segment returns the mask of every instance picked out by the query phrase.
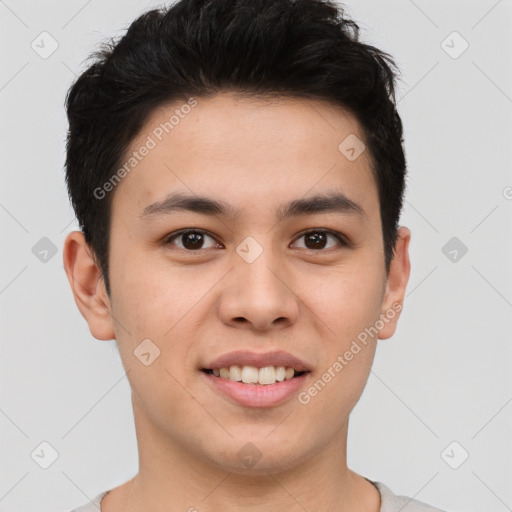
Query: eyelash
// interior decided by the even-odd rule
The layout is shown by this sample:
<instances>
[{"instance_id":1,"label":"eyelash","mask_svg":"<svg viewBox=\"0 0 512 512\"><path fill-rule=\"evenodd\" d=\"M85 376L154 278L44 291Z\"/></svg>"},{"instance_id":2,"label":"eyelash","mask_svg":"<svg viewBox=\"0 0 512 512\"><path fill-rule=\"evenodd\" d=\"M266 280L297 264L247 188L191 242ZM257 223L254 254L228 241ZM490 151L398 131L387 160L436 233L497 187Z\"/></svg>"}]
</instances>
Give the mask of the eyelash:
<instances>
[{"instance_id":1,"label":"eyelash","mask_svg":"<svg viewBox=\"0 0 512 512\"><path fill-rule=\"evenodd\" d=\"M349 243L344 236L335 231L324 229L311 229L299 234L298 239L313 233L317 234L320 233L333 236L339 243L341 247L349 247ZM185 234L192 233L196 233L208 236L215 240L215 237L206 231L199 228L195 229L188 228L172 233L164 239L164 245L172 244L172 240L176 239ZM185 249L177 248L188 253L195 254L203 252L208 249L189 250ZM329 248L327 249L308 249L313 252L326 252L334 248Z\"/></svg>"}]
</instances>

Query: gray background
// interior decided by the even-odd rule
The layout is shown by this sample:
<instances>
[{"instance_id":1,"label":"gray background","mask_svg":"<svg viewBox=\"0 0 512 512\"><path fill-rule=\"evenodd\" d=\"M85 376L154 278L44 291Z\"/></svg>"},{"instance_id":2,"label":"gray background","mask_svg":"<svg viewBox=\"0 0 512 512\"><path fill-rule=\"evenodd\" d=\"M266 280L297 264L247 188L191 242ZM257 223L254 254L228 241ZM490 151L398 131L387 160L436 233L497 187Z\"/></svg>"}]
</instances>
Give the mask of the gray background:
<instances>
[{"instance_id":1,"label":"gray background","mask_svg":"<svg viewBox=\"0 0 512 512\"><path fill-rule=\"evenodd\" d=\"M366 477L386 483L392 490L453 511L506 511L512 508L512 385L511 381L512 243L512 143L512 1L348 1L348 12L361 24L364 39L393 54L405 75L399 90L399 110L404 121L409 174L407 197L402 223L412 229L412 273L399 329L391 340L380 341L368 385L352 416L349 438L349 466ZM0 224L1 228L0 321L1 336L0 381L0 511L63 511L129 479L137 470L137 454L128 383L113 342L95 341L76 307L62 265L62 245L67 232L77 228L64 185L65 94L88 55L104 37L118 35L140 12L160 4L148 1L44 1L0 0L1 73L0 77L1 137ZM49 469L42 469L30 456L46 440L59 454ZM52 49L53 39L59 46L47 59L39 55ZM42 446L48 462L51 450ZM461 55L465 40L470 45Z\"/></svg>"}]
</instances>

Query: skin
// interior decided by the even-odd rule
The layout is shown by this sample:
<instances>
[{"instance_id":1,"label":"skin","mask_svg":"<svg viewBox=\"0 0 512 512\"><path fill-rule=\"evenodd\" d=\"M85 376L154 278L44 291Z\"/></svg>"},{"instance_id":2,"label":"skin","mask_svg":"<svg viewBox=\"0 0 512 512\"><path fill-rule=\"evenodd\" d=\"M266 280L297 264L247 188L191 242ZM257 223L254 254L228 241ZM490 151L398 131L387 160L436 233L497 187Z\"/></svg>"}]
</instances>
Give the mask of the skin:
<instances>
[{"instance_id":1,"label":"skin","mask_svg":"<svg viewBox=\"0 0 512 512\"><path fill-rule=\"evenodd\" d=\"M208 385L200 369L220 355L239 349L258 351L286 350L313 366L306 389L324 373L364 330L403 301L410 270L409 252L410 230L401 226L390 271L385 271L378 193L367 151L351 162L337 148L349 133L364 139L357 120L343 110L326 102L288 98L272 101L221 93L199 102L114 189L109 260L111 292L108 297L92 252L80 231L69 233L64 246L64 265L77 304L95 339L116 339L131 388L139 454L139 474L102 498L102 512L161 511L256 511L265 503L265 511L379 511L381 497L374 486L346 466L348 419L365 386L379 339L392 337L399 317L398 311L352 360L307 404L300 403L295 396L274 407L252 409L231 402ZM170 192L202 195L227 202L241 211L236 217L216 217L180 210L144 221L139 215L150 204L161 200ZM341 192L361 206L365 215L319 212L276 221L276 210L283 202L332 191ZM166 236L186 227L208 230L202 249L194 255L183 246L183 237L166 244ZM149 134L181 104L171 104L155 110L127 153L140 148ZM343 234L350 243L345 247L330 235L322 248L310 248L301 232L309 228L328 229ZM162 351L150 366L144 366L132 351L147 337ZM235 248L248 236L252 236L264 250L252 264L239 257ZM250 441L261 452L261 459L250 469L238 457L239 450Z\"/></svg>"}]
</instances>

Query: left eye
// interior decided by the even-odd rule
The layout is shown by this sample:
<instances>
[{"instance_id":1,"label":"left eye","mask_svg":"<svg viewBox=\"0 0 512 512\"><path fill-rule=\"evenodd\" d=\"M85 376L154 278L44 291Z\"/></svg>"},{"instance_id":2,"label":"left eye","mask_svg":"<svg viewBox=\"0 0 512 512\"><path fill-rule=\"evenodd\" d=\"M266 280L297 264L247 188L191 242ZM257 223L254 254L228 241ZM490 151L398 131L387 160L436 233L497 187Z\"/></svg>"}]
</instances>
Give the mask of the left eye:
<instances>
[{"instance_id":1,"label":"left eye","mask_svg":"<svg viewBox=\"0 0 512 512\"><path fill-rule=\"evenodd\" d=\"M330 248L337 245L346 246L346 242L343 240L341 236L334 232L323 230L312 230L302 234L297 240L304 238L305 242L305 248L314 250L325 249ZM329 237L335 241L333 245L326 247Z\"/></svg>"}]
</instances>

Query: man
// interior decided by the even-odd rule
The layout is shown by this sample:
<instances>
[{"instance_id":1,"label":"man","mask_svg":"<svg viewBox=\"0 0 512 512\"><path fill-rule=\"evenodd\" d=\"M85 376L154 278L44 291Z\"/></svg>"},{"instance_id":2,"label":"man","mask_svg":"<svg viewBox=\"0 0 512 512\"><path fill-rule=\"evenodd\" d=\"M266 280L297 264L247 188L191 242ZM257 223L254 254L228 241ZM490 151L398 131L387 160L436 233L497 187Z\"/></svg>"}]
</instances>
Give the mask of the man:
<instances>
[{"instance_id":1,"label":"man","mask_svg":"<svg viewBox=\"0 0 512 512\"><path fill-rule=\"evenodd\" d=\"M439 510L394 493L382 483L369 480L346 467L348 419L365 386L379 340L394 335L409 276L409 229L399 226L406 168L402 142L402 124L394 106L394 65L390 56L358 41L358 27L333 3L317 0L180 1L166 9L150 11L133 22L124 38L98 52L95 62L76 80L67 97L69 127L66 167L67 184L81 229L67 235L63 262L77 304L95 339L115 339L130 383L139 454L139 472L134 478L77 509L81 512L192 511L432 511Z\"/></svg>"}]
</instances>

